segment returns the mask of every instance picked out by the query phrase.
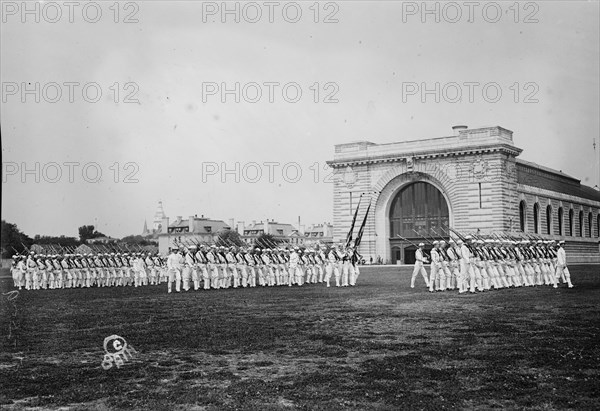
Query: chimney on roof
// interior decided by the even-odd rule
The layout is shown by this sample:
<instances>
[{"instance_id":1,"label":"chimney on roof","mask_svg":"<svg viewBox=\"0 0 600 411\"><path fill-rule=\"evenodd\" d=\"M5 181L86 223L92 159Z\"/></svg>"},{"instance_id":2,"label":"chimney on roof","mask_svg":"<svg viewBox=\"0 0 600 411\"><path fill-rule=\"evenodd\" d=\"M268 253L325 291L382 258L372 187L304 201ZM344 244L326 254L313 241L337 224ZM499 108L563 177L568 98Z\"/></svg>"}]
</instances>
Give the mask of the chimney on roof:
<instances>
[{"instance_id":1,"label":"chimney on roof","mask_svg":"<svg viewBox=\"0 0 600 411\"><path fill-rule=\"evenodd\" d=\"M468 126L464 125L456 125L451 127L453 131L455 136L457 136L459 135L461 130L465 130L468 129Z\"/></svg>"},{"instance_id":2,"label":"chimney on roof","mask_svg":"<svg viewBox=\"0 0 600 411\"><path fill-rule=\"evenodd\" d=\"M239 221L237 222L237 226L236 228L238 233L243 234L244 234L245 229L245 225L244 221Z\"/></svg>"}]
</instances>

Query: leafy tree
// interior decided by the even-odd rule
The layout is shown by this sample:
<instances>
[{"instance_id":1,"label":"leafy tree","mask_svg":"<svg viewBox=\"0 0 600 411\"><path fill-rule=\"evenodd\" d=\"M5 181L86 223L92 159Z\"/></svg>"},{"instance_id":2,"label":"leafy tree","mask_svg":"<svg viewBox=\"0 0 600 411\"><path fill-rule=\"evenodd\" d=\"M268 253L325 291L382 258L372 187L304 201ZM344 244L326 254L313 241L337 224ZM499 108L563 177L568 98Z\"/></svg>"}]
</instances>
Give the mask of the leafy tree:
<instances>
[{"instance_id":1,"label":"leafy tree","mask_svg":"<svg viewBox=\"0 0 600 411\"><path fill-rule=\"evenodd\" d=\"M85 225L80 227L78 229L80 240L83 244L84 243L89 239L93 238L102 237L106 235L95 230L95 226L93 225Z\"/></svg>"},{"instance_id":2,"label":"leafy tree","mask_svg":"<svg viewBox=\"0 0 600 411\"><path fill-rule=\"evenodd\" d=\"M120 241L120 243L133 244L144 246L151 245L158 245L157 241L155 240L149 239L144 237L140 235L131 235L129 236L123 237Z\"/></svg>"},{"instance_id":3,"label":"leafy tree","mask_svg":"<svg viewBox=\"0 0 600 411\"><path fill-rule=\"evenodd\" d=\"M80 245L80 241L74 237L67 237L63 235L59 236L44 236L36 235L34 238L34 242L37 244L50 244L55 245L57 244L64 247L76 247Z\"/></svg>"},{"instance_id":4,"label":"leafy tree","mask_svg":"<svg viewBox=\"0 0 600 411\"><path fill-rule=\"evenodd\" d=\"M1 220L1 238L2 258L9 258L15 254L15 250L19 253L25 252L25 247L30 248L33 243L33 240L19 230L16 224L8 223L5 220Z\"/></svg>"}]
</instances>

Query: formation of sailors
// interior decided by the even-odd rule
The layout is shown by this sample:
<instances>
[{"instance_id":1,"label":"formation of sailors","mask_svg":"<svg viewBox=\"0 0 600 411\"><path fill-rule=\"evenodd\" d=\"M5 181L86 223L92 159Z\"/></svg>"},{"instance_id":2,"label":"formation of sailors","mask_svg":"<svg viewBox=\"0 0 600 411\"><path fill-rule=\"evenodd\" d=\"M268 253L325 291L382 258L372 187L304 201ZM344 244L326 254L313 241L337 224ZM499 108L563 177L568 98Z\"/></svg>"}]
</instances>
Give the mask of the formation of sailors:
<instances>
[{"instance_id":1,"label":"formation of sailors","mask_svg":"<svg viewBox=\"0 0 600 411\"><path fill-rule=\"evenodd\" d=\"M358 265L360 256L353 246L340 244L334 247L318 247L307 249L285 247L263 248L207 245L198 244L172 249L166 258L157 253L143 252L126 252L71 254L38 254L31 252L27 255L14 255L11 270L15 288L28 290L128 286L135 287L167 283L170 293L174 282L176 292L189 290L266 286L286 286L323 283L329 288L333 279L337 287L354 286L360 273Z\"/></svg>"},{"instance_id":2,"label":"formation of sailors","mask_svg":"<svg viewBox=\"0 0 600 411\"><path fill-rule=\"evenodd\" d=\"M127 252L68 254L37 254L32 251L27 255L14 255L11 270L15 288L28 290L97 287L132 286L155 285L165 280L165 260L156 253L144 252Z\"/></svg>"},{"instance_id":3,"label":"formation of sailors","mask_svg":"<svg viewBox=\"0 0 600 411\"><path fill-rule=\"evenodd\" d=\"M550 286L557 288L560 281L572 288L570 273L567 266L564 241L523 239L519 240L465 236L464 240L434 241L430 254L431 263L429 277L423 265L429 261L423 249L426 244L420 243L416 252L416 260L411 280L411 287L414 288L416 278L421 274L430 292L452 290L457 290L461 294L468 291L471 293L517 287Z\"/></svg>"},{"instance_id":4,"label":"formation of sailors","mask_svg":"<svg viewBox=\"0 0 600 411\"><path fill-rule=\"evenodd\" d=\"M177 292L190 290L192 286L195 291L201 287L206 290L212 289L265 286L301 286L305 284L325 283L328 288L333 277L336 287L354 286L360 273L358 265L360 256L352 245L346 247L341 243L335 247L323 248L318 246L302 250L298 247L278 247L264 248L206 245L191 246L172 249L167 261L168 285L168 292L172 292L173 282Z\"/></svg>"}]
</instances>

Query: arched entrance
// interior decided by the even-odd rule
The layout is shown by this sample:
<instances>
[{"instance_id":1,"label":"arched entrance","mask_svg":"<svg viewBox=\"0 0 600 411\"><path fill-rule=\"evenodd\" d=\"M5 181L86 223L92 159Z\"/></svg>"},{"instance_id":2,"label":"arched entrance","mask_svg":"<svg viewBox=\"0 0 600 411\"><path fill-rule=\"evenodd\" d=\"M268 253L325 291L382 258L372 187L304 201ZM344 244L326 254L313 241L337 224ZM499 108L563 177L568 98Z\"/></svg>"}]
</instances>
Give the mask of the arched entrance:
<instances>
[{"instance_id":1,"label":"arched entrance","mask_svg":"<svg viewBox=\"0 0 600 411\"><path fill-rule=\"evenodd\" d=\"M439 189L430 183L419 181L407 185L400 190L393 199L389 211L390 246L392 251L392 263L399 261L405 264L415 263L415 247L408 242L400 239L398 235L407 238L415 243L426 242L426 250L431 247L419 234L429 238L437 239L441 236L446 236L440 227L449 227L449 209L445 198Z\"/></svg>"}]
</instances>

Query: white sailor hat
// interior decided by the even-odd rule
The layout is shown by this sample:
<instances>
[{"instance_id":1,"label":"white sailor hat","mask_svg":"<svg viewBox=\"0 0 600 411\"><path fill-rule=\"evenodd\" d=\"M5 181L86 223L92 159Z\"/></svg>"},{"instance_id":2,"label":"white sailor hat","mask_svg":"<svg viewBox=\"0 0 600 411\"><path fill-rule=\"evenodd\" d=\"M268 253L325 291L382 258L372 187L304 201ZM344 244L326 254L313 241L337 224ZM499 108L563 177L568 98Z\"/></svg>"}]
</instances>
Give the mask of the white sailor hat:
<instances>
[{"instance_id":1,"label":"white sailor hat","mask_svg":"<svg viewBox=\"0 0 600 411\"><path fill-rule=\"evenodd\" d=\"M425 246L424 243L422 243L422 242L418 244L418 247L424 247Z\"/></svg>"},{"instance_id":2,"label":"white sailor hat","mask_svg":"<svg viewBox=\"0 0 600 411\"><path fill-rule=\"evenodd\" d=\"M462 239L459 239L457 242L458 245L460 245L464 243Z\"/></svg>"},{"instance_id":3,"label":"white sailor hat","mask_svg":"<svg viewBox=\"0 0 600 411\"><path fill-rule=\"evenodd\" d=\"M433 245L435 245L439 244L439 241L435 240L433 241Z\"/></svg>"},{"instance_id":4,"label":"white sailor hat","mask_svg":"<svg viewBox=\"0 0 600 411\"><path fill-rule=\"evenodd\" d=\"M455 240L451 238L450 238L448 242L451 244L455 244Z\"/></svg>"},{"instance_id":5,"label":"white sailor hat","mask_svg":"<svg viewBox=\"0 0 600 411\"><path fill-rule=\"evenodd\" d=\"M565 243L565 241L563 240L561 240L557 243L560 245L564 245Z\"/></svg>"}]
</instances>

